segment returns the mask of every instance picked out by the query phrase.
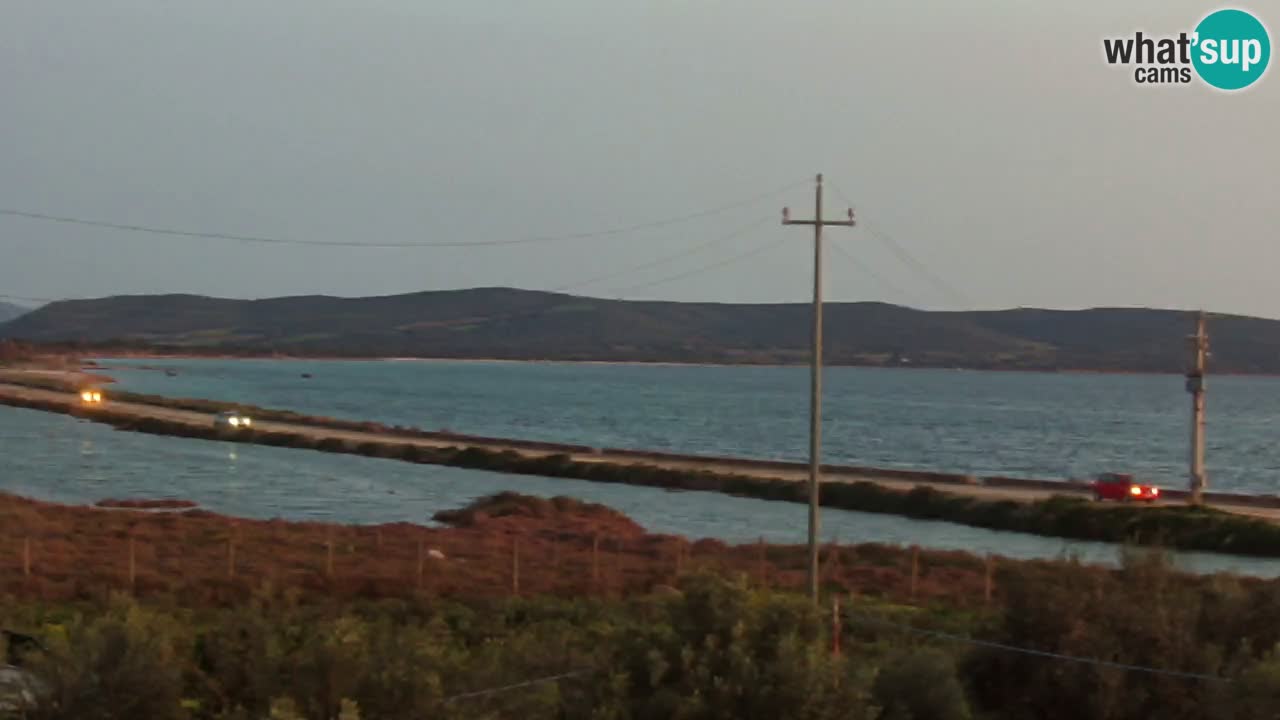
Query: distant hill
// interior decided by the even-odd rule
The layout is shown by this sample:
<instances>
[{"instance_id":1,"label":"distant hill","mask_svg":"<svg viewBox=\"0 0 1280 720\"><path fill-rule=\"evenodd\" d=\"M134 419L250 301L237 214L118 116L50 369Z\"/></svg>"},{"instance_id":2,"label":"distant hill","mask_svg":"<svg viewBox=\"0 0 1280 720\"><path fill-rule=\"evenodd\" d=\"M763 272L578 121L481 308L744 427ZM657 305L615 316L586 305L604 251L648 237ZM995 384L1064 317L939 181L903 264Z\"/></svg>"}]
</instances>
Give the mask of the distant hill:
<instances>
[{"instance_id":1,"label":"distant hill","mask_svg":"<svg viewBox=\"0 0 1280 720\"><path fill-rule=\"evenodd\" d=\"M808 360L809 308L808 304L736 304L616 301L500 287L361 298L310 296L247 301L187 295L131 296L56 302L0 326L0 336L35 341L192 353L316 355L356 357L409 357L751 363L796 363ZM826 308L825 360L832 364L950 367L982 369L1075 369L1109 371L1181 371L1186 361L1185 337L1194 327L1190 312L1151 309L1018 310L957 312L920 311L881 303L829 303ZM1212 370L1219 372L1280 373L1280 321L1237 316L1214 316L1210 325L1213 348Z\"/></svg>"},{"instance_id":2,"label":"distant hill","mask_svg":"<svg viewBox=\"0 0 1280 720\"><path fill-rule=\"evenodd\" d=\"M24 307L0 301L0 323L5 323L22 315L29 312L29 308Z\"/></svg>"}]
</instances>

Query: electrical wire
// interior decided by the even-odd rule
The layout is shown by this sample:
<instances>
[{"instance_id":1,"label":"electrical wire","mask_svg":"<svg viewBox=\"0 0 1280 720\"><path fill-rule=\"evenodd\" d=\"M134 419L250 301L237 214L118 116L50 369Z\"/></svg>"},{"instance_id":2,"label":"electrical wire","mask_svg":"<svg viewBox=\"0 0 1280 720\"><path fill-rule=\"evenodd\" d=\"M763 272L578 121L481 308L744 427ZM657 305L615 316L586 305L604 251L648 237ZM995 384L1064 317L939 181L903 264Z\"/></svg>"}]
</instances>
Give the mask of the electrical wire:
<instances>
[{"instance_id":1,"label":"electrical wire","mask_svg":"<svg viewBox=\"0 0 1280 720\"><path fill-rule=\"evenodd\" d=\"M693 246L681 252L659 258L655 260L589 279L551 289L549 292L564 292L595 284L599 282L659 266L697 253L705 249L734 239L772 220L772 217L764 217L737 229L727 234Z\"/></svg>"},{"instance_id":2,"label":"electrical wire","mask_svg":"<svg viewBox=\"0 0 1280 720\"><path fill-rule=\"evenodd\" d=\"M866 223L865 228L870 234L879 239L902 261L913 268L954 301L966 306L972 307L974 305L966 295L934 273L922 262L918 260L891 236L878 229L870 223Z\"/></svg>"},{"instance_id":3,"label":"electrical wire","mask_svg":"<svg viewBox=\"0 0 1280 720\"><path fill-rule=\"evenodd\" d=\"M616 296L626 293L668 283L705 272L712 271L757 255L767 250L780 245L788 241L784 239L772 239L768 243L756 246L746 251L713 263L708 264L677 274L651 281L613 290L612 294Z\"/></svg>"},{"instance_id":4,"label":"electrical wire","mask_svg":"<svg viewBox=\"0 0 1280 720\"><path fill-rule=\"evenodd\" d=\"M918 259L889 234L877 228L874 224L860 219L858 225L882 242L899 260L913 269L953 301L966 306L974 306L967 296L929 269L927 265ZM853 206L852 202L836 182L828 181L830 185L846 204Z\"/></svg>"},{"instance_id":5,"label":"electrical wire","mask_svg":"<svg viewBox=\"0 0 1280 720\"><path fill-rule=\"evenodd\" d=\"M1207 674L1179 671L1031 649L1006 644L980 640L955 634L922 629L853 612L846 609L843 614L850 618L864 623L883 626L923 636L1024 655L1107 668L1189 680L1230 683L1233 679ZM590 668L536 678L503 686L453 695L444 699L444 703L479 698L577 677L590 673Z\"/></svg>"},{"instance_id":6,"label":"electrical wire","mask_svg":"<svg viewBox=\"0 0 1280 720\"><path fill-rule=\"evenodd\" d=\"M587 279L549 289L543 292L562 293L592 285L600 282L658 266L695 254L706 249L735 239L771 221L772 217L763 217L736 229L729 233L698 244L677 253L661 257L651 261ZM72 299L37 298L0 294L0 299L8 299L29 302L53 303Z\"/></svg>"},{"instance_id":7,"label":"electrical wire","mask_svg":"<svg viewBox=\"0 0 1280 720\"><path fill-rule=\"evenodd\" d=\"M583 675L592 671L583 669L550 676L542 677L509 685L477 691L459 694L444 698L443 703L449 703L461 700L478 698L508 692L514 690L558 681Z\"/></svg>"},{"instance_id":8,"label":"electrical wire","mask_svg":"<svg viewBox=\"0 0 1280 720\"><path fill-rule=\"evenodd\" d=\"M839 242L832 244L838 254L842 255L852 266L895 295L912 301L914 297L876 271L868 265L860 261Z\"/></svg>"},{"instance_id":9,"label":"electrical wire","mask_svg":"<svg viewBox=\"0 0 1280 720\"><path fill-rule=\"evenodd\" d=\"M696 212L615 228L577 233L499 240L427 242L372 242L332 241L231 234L118 223L12 209L0 208L0 215L45 221L168 236L236 241L247 243L359 248L454 248L504 246L586 239L618 235L659 228L706 217L749 205L783 193L805 182L797 181L775 189L740 200Z\"/></svg>"},{"instance_id":10,"label":"electrical wire","mask_svg":"<svg viewBox=\"0 0 1280 720\"><path fill-rule=\"evenodd\" d=\"M0 294L0 299L7 300L12 300L22 302L33 302L42 303L57 302L58 300L46 298L38 298L12 295Z\"/></svg>"},{"instance_id":11,"label":"electrical wire","mask_svg":"<svg viewBox=\"0 0 1280 720\"><path fill-rule=\"evenodd\" d=\"M1231 682L1230 678L1212 675L1172 670L1063 654L1026 648L1000 643L976 639L944 632L926 630L848 611L847 616L865 623L879 625L931 638L963 643L985 648L1050 659L1155 675L1212 682Z\"/></svg>"}]
</instances>

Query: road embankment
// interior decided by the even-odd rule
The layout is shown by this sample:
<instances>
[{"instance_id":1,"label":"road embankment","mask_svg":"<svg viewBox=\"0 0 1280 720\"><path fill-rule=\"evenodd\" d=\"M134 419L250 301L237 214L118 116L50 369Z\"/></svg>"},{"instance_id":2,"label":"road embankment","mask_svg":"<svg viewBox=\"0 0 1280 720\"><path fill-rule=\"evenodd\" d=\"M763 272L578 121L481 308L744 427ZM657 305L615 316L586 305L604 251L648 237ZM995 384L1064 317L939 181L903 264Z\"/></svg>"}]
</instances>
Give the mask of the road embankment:
<instances>
[{"instance_id":1,"label":"road embankment","mask_svg":"<svg viewBox=\"0 0 1280 720\"><path fill-rule=\"evenodd\" d=\"M708 457L473 436L332 419L226 403L112 392L102 405L85 406L64 382L9 373L0 376L0 404L66 414L104 423L121 430L197 439L250 443L502 472L696 491L717 492L772 501L807 502L807 465L792 462ZM1280 501L1264 496L1213 496L1214 508L1192 508L1170 502L1148 507L1091 503L1085 484L1014 478L982 478L956 474L826 465L820 502L826 507L954 522L986 528L1073 539L1163 545L1179 549L1280 557ZM249 412L255 419L254 428L230 433L213 427L211 414L226 408Z\"/></svg>"}]
</instances>

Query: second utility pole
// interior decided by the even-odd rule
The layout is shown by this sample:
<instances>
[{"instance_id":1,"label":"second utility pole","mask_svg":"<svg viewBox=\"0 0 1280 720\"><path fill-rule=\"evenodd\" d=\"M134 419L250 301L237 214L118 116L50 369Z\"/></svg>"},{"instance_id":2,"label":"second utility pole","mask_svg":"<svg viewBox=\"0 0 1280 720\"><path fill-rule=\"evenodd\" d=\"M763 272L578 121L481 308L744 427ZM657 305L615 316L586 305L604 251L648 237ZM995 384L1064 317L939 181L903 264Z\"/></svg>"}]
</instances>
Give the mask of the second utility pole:
<instances>
[{"instance_id":1,"label":"second utility pole","mask_svg":"<svg viewBox=\"0 0 1280 720\"><path fill-rule=\"evenodd\" d=\"M1204 490L1207 484L1204 462L1205 398L1205 368L1208 351L1208 339L1205 326L1206 322L1205 314L1202 310L1197 316L1196 333L1188 338L1191 348L1191 362L1187 375L1186 388L1192 397L1192 407L1190 432L1190 502L1195 505L1202 505Z\"/></svg>"},{"instance_id":2,"label":"second utility pole","mask_svg":"<svg viewBox=\"0 0 1280 720\"><path fill-rule=\"evenodd\" d=\"M815 213L813 220L791 220L788 207L783 209L783 225L812 225L814 229L814 263L810 417L809 521L808 528L808 588L811 599L816 602L819 595L819 564L818 547L819 525L819 484L821 460L821 383L823 318L822 313L822 230L824 226L854 226L853 209L848 209L848 220L828 221L823 219L823 178L820 173L816 176Z\"/></svg>"}]
</instances>

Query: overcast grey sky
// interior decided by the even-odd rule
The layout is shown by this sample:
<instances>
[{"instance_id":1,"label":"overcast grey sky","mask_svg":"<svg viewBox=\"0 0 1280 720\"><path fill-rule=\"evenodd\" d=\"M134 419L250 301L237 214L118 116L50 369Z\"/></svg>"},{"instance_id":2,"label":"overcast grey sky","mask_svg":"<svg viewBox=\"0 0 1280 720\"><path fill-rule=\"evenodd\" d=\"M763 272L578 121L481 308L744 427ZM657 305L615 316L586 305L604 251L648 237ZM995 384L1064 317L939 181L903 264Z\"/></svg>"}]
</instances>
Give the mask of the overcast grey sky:
<instances>
[{"instance_id":1,"label":"overcast grey sky","mask_svg":"<svg viewBox=\"0 0 1280 720\"><path fill-rule=\"evenodd\" d=\"M227 233L355 242L490 241L631 225L723 205L823 172L854 199L859 217L891 236L965 296L950 298L865 231L830 230L830 238L890 282L887 287L860 273L839 253L830 254L830 299L875 299L933 308L1132 305L1196 307L1280 317L1277 175L1280 79L1274 67L1254 89L1230 96L1201 86L1138 87L1129 71L1102 62L1103 37L1188 30L1214 5L1184 0L1070 3L999 0L889 2L864 0L509 0L222 0L216 3L128 0L0 1L0 208ZM271 246L156 236L0 217L0 293L40 298L173 291L247 298L309 293L352 295L496 285L552 289L648 262L768 217L756 230L680 260L579 289L598 296L709 265L775 239L782 244L729 266L627 293L626 297L763 302L804 300L809 292L809 233L778 224L782 203L807 217L813 210L808 186L743 209L642 233L514 247L380 249ZM1275 33L1280 6L1254 6Z\"/></svg>"}]
</instances>

